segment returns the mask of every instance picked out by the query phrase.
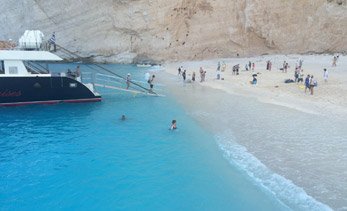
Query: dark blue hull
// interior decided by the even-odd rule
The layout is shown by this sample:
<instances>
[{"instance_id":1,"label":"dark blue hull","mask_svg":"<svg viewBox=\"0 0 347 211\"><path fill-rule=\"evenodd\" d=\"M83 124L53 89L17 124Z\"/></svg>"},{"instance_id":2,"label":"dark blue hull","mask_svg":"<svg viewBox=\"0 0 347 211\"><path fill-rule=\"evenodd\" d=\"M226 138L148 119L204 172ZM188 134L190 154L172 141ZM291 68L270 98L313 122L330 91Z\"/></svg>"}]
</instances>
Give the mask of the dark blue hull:
<instances>
[{"instance_id":1,"label":"dark blue hull","mask_svg":"<svg viewBox=\"0 0 347 211\"><path fill-rule=\"evenodd\" d=\"M93 102L100 101L101 97L96 95L89 89L83 84L73 79L66 77L55 76L49 77L0 77L0 106L22 105L29 104L40 104L38 103L46 104L64 102Z\"/></svg>"}]
</instances>

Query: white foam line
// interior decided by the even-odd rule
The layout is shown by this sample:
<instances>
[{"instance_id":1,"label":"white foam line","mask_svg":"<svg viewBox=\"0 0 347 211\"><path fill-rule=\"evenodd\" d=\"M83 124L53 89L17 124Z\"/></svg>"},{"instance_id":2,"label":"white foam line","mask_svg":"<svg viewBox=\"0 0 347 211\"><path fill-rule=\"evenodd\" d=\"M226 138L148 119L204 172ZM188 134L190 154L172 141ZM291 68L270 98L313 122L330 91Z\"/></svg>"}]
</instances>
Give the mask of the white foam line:
<instances>
[{"instance_id":1,"label":"white foam line","mask_svg":"<svg viewBox=\"0 0 347 211\"><path fill-rule=\"evenodd\" d=\"M259 185L267 190L271 193L280 201L292 209L297 210L332 210L330 207L316 200L312 197L307 194L303 188L297 186L291 181L273 172L264 165L263 163L250 153L248 152L246 148L240 145L233 141L232 135L230 131L223 134L217 135L216 138L218 144L223 153L224 156L231 164L236 166L246 173Z\"/></svg>"}]
</instances>

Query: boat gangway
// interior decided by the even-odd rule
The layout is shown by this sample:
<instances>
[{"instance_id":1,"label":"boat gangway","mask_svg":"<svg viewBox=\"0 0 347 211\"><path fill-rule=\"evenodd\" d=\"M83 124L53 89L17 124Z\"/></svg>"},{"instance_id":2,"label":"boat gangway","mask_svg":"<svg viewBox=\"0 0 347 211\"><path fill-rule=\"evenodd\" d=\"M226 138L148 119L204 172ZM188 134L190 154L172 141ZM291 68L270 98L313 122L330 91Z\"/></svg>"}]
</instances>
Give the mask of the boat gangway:
<instances>
[{"instance_id":1,"label":"boat gangway","mask_svg":"<svg viewBox=\"0 0 347 211\"><path fill-rule=\"evenodd\" d=\"M83 71L81 74L82 76L82 81L86 82L86 81L94 85L94 87L101 87L103 88L136 94L141 94L149 96L165 96L157 93L158 89L152 90L147 82L134 80L129 80L129 88L127 88L127 78L111 70L103 65L95 63L91 64L82 62L86 59L77 54L57 44L57 51L67 56L66 60L71 60L80 62L85 67L89 68L92 71L90 72Z\"/></svg>"}]
</instances>

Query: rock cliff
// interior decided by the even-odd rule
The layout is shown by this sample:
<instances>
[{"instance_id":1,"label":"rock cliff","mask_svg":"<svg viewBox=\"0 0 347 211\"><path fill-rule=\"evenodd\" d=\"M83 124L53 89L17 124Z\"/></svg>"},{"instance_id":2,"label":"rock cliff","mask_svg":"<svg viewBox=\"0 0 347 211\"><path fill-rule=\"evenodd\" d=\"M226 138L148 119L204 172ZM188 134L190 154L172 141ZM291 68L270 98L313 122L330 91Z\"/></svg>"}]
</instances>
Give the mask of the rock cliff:
<instances>
[{"instance_id":1,"label":"rock cliff","mask_svg":"<svg viewBox=\"0 0 347 211\"><path fill-rule=\"evenodd\" d=\"M218 57L225 57L278 53L322 53L347 52L347 0L105 0L101 1L87 0L61 0L57 1L47 0L3 0L1 4L0 23L0 40L12 39L17 40L26 29L37 29L43 31L47 39L54 30L57 35L57 43L85 57L91 57L98 61L119 62L163 61L168 60L193 60Z\"/></svg>"}]
</instances>

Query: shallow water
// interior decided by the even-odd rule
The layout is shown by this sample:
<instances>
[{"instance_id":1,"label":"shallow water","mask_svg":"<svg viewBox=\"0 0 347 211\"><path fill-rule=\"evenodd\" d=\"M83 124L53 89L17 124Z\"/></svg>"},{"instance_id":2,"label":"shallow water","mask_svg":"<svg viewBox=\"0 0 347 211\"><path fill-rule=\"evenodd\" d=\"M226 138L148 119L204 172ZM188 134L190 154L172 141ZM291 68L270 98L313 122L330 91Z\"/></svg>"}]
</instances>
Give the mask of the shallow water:
<instances>
[{"instance_id":1,"label":"shallow water","mask_svg":"<svg viewBox=\"0 0 347 211\"><path fill-rule=\"evenodd\" d=\"M329 118L305 113L285 107L262 103L252 98L231 95L211 88L188 84L184 85L175 77L166 75L166 80L169 85L169 88L190 115L197 119L205 129L214 133L218 144L227 160L234 166L242 169L260 185L274 193L279 199L290 207L296 209L308 209L313 210L328 208L319 201L327 204L335 209L346 209L347 205L347 164L347 143L347 132L345 128L345 117L335 118Z\"/></svg>"},{"instance_id":2,"label":"shallow water","mask_svg":"<svg viewBox=\"0 0 347 211\"><path fill-rule=\"evenodd\" d=\"M269 191L260 187L246 173L235 166L231 166L224 158L212 134L206 131L194 120L171 97L161 98L144 97L125 94L118 94L105 90L99 90L105 95L102 103L76 104L62 104L47 106L42 105L8 108L0 108L0 210L80 209L91 210L99 209L152 210L156 209L175 210L179 209L194 210L284 210L289 209ZM131 72L134 77L141 78L145 72L130 66L111 66L121 73ZM176 132L167 130L172 119L177 119L179 128ZM123 113L128 117L126 121L118 120ZM55 69L66 68L58 65Z\"/></svg>"}]
</instances>

